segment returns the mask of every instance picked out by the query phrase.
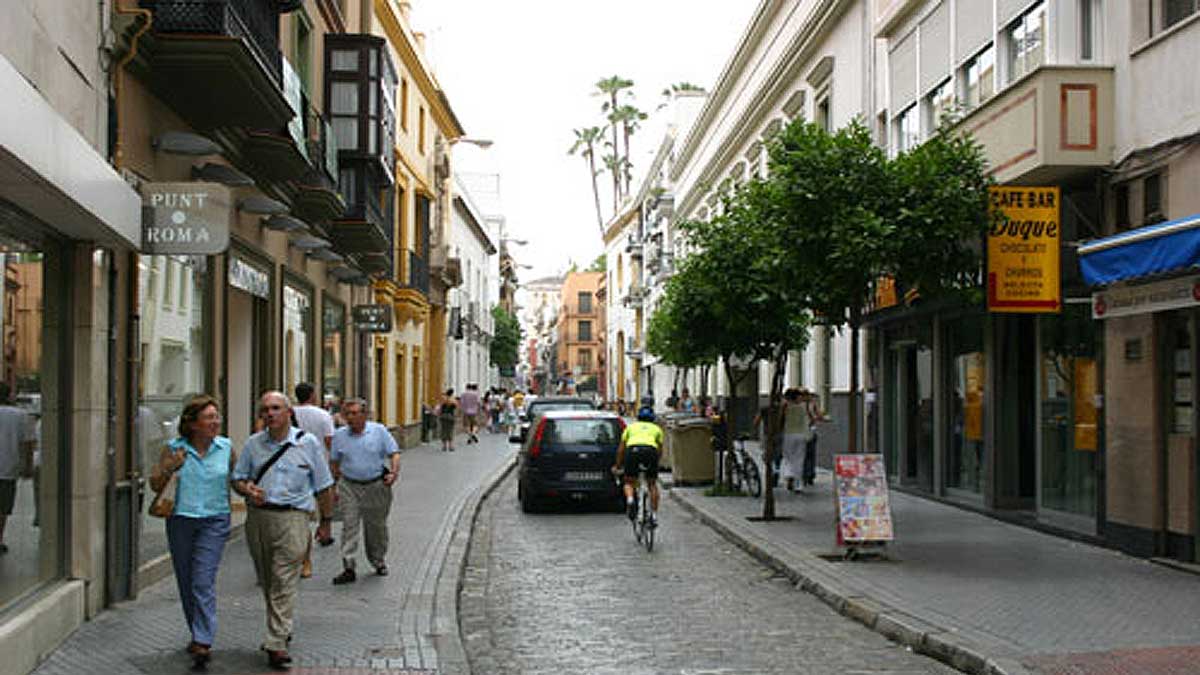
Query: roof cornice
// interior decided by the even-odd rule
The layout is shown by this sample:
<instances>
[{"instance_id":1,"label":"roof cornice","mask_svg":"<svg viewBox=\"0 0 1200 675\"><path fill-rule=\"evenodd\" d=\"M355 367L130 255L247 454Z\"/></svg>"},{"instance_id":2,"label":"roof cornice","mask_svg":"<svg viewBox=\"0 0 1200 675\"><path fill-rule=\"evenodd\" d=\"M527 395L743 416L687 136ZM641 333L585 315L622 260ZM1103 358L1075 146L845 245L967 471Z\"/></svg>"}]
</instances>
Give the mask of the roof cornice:
<instances>
[{"instance_id":1,"label":"roof cornice","mask_svg":"<svg viewBox=\"0 0 1200 675\"><path fill-rule=\"evenodd\" d=\"M464 131L434 75L432 69L426 62L424 57L416 47L416 38L388 0L374 0L375 12L380 21L389 40L413 78L430 107L431 115L445 137L454 139L464 135Z\"/></svg>"}]
</instances>

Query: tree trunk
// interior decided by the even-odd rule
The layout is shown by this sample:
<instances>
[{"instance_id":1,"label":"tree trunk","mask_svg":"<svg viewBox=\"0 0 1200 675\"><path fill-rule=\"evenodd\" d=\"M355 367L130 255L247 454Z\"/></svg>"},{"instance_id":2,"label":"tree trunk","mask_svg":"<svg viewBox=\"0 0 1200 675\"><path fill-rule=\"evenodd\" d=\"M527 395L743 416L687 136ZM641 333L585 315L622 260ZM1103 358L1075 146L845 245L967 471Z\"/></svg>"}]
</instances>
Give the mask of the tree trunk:
<instances>
[{"instance_id":1,"label":"tree trunk","mask_svg":"<svg viewBox=\"0 0 1200 675\"><path fill-rule=\"evenodd\" d=\"M850 328L851 336L850 359L850 380L848 400L848 417L847 424L848 438L847 453L852 454L858 453L858 418L857 399L859 380L859 340L860 336L859 327L861 316L860 309L852 308L850 312Z\"/></svg>"},{"instance_id":2,"label":"tree trunk","mask_svg":"<svg viewBox=\"0 0 1200 675\"><path fill-rule=\"evenodd\" d=\"M602 239L604 235L604 223L602 215L600 200L598 191L597 174L595 167L593 146L589 144L588 156L588 160L591 177L591 181L594 199L594 202L598 225Z\"/></svg>"},{"instance_id":3,"label":"tree trunk","mask_svg":"<svg viewBox=\"0 0 1200 675\"><path fill-rule=\"evenodd\" d=\"M620 156L617 125L615 120L610 120L610 125L612 136L612 153L615 160L612 167L614 208L614 217L620 208L621 194L620 171L620 164L619 160ZM618 104L617 93L615 90L610 93L610 115L616 113Z\"/></svg>"},{"instance_id":4,"label":"tree trunk","mask_svg":"<svg viewBox=\"0 0 1200 675\"><path fill-rule=\"evenodd\" d=\"M622 167L622 172L624 180L624 190L625 194L630 194L630 182L631 178L630 171L630 141L631 131L627 122L623 124L624 156L624 161Z\"/></svg>"},{"instance_id":5,"label":"tree trunk","mask_svg":"<svg viewBox=\"0 0 1200 675\"><path fill-rule=\"evenodd\" d=\"M764 472L763 503L762 519L767 521L776 519L775 502L773 490L775 479L773 462L781 451L782 422L782 393L785 370L785 363L788 351L785 347L780 346L773 360L775 369L771 379L770 401L766 420L767 436L763 445Z\"/></svg>"}]
</instances>

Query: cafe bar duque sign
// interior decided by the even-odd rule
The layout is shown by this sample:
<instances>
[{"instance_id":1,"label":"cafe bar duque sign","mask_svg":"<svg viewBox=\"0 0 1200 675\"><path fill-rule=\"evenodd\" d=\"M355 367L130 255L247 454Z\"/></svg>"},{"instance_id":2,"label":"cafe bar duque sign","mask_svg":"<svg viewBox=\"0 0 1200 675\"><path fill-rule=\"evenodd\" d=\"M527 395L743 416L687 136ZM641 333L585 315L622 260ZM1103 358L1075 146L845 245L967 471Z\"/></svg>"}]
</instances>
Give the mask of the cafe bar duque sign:
<instances>
[{"instance_id":1,"label":"cafe bar duque sign","mask_svg":"<svg viewBox=\"0 0 1200 675\"><path fill-rule=\"evenodd\" d=\"M231 221L233 217L231 192L229 188L218 183L179 182L175 183L150 183L145 186L144 202L142 254L205 255L224 253L229 246Z\"/></svg>"}]
</instances>

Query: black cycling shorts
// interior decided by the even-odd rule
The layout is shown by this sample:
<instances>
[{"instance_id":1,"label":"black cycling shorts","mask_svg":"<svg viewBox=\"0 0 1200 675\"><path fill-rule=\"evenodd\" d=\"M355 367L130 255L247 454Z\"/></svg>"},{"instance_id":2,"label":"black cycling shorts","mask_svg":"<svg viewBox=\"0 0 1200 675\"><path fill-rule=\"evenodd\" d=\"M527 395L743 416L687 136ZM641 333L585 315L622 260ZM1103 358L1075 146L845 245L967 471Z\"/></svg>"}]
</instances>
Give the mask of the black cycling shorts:
<instances>
[{"instance_id":1,"label":"black cycling shorts","mask_svg":"<svg viewBox=\"0 0 1200 675\"><path fill-rule=\"evenodd\" d=\"M655 447L647 445L637 445L626 448L624 459L624 473L627 478L637 478L640 473L645 473L648 480L656 480L659 466L659 453Z\"/></svg>"}]
</instances>

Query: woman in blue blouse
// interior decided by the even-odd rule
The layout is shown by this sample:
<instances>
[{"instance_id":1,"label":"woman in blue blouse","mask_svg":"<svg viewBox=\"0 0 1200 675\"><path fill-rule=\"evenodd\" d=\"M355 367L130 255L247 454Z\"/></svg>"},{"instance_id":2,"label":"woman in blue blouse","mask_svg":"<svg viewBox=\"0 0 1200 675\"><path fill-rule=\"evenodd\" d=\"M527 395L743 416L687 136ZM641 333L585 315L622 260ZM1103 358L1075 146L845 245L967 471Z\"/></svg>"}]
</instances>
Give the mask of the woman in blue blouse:
<instances>
[{"instance_id":1,"label":"woman in blue blouse","mask_svg":"<svg viewBox=\"0 0 1200 675\"><path fill-rule=\"evenodd\" d=\"M166 486L172 473L179 471L173 514L166 520L166 532L184 615L192 636L188 649L196 666L201 668L209 661L216 628L216 575L230 529L230 472L235 460L230 440L220 435L221 416L217 402L212 396L198 395L189 400L182 411L178 427L179 436L165 445L150 479L152 489L159 493Z\"/></svg>"}]
</instances>

